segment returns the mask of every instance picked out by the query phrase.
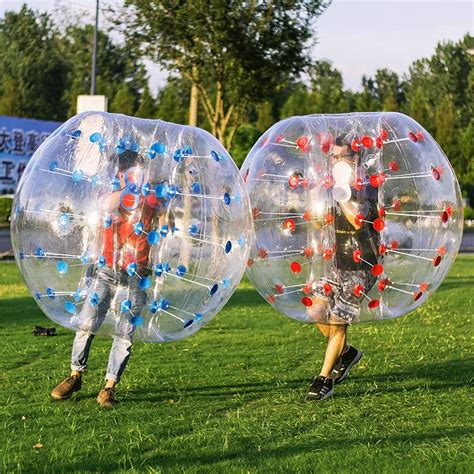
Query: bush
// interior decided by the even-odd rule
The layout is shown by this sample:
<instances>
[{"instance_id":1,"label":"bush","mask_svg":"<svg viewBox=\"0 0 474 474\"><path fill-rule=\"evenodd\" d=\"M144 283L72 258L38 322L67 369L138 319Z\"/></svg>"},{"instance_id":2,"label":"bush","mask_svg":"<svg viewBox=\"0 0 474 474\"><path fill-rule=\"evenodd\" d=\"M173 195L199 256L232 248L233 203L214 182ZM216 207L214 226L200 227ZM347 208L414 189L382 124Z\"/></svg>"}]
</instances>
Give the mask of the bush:
<instances>
[{"instance_id":1,"label":"bush","mask_svg":"<svg viewBox=\"0 0 474 474\"><path fill-rule=\"evenodd\" d=\"M464 219L467 220L474 220L474 208L466 207L464 209Z\"/></svg>"},{"instance_id":2,"label":"bush","mask_svg":"<svg viewBox=\"0 0 474 474\"><path fill-rule=\"evenodd\" d=\"M260 137L261 133L257 128L249 124L243 124L238 129L234 139L231 151L231 155L237 164L240 169L243 162L250 150L258 139Z\"/></svg>"},{"instance_id":3,"label":"bush","mask_svg":"<svg viewBox=\"0 0 474 474\"><path fill-rule=\"evenodd\" d=\"M11 213L12 203L12 199L0 196L0 224L4 224L9 222L9 220Z\"/></svg>"}]
</instances>

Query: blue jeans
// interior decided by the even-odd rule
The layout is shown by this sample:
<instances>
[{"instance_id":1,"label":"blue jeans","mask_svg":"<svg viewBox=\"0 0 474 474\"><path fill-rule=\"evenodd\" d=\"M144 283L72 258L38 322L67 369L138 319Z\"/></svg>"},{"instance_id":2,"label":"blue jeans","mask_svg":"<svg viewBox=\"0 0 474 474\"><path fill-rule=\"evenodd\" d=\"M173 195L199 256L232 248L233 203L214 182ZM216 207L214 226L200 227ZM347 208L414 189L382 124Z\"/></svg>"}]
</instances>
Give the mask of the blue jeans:
<instances>
[{"instance_id":1,"label":"blue jeans","mask_svg":"<svg viewBox=\"0 0 474 474\"><path fill-rule=\"evenodd\" d=\"M131 301L134 314L138 314L144 305L146 298L145 292L138 288L138 280L136 276L130 277L126 272L120 271L116 272L109 267L104 267L95 271L93 275L93 281L90 287L90 295L96 293L99 299L99 303L95 305L90 304L89 299L85 301L76 321L77 330L72 349L71 364L71 370L82 371L86 370L91 346L95 335L101 326L109 310L112 301L118 290L120 284L122 288L123 298ZM106 380L113 380L118 384L130 357L135 327L131 322L132 315L128 312L120 312L115 319L115 329L112 347L110 352L106 376Z\"/></svg>"}]
</instances>

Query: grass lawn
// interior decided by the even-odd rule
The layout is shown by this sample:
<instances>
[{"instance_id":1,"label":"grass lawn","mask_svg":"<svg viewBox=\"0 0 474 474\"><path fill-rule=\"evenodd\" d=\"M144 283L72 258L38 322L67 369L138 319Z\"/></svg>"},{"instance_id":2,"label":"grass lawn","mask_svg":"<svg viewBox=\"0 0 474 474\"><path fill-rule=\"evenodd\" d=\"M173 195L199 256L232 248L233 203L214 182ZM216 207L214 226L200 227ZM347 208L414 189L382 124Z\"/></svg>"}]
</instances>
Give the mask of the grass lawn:
<instances>
[{"instance_id":1,"label":"grass lawn","mask_svg":"<svg viewBox=\"0 0 474 474\"><path fill-rule=\"evenodd\" d=\"M110 339L95 340L83 390L64 403L49 399L50 390L67 374L73 333L58 327L58 337L32 337L35 324L51 326L27 292L14 264L0 264L0 388L1 456L0 472L116 471L143 472L404 472L474 472L472 433L473 413L470 379L473 373L472 342L472 321L474 302L474 256L460 256L442 288L415 313L397 320L354 326L350 331L350 341L364 351L364 357L346 382L337 388L334 398L318 404L304 401L308 385L318 370L324 342L313 327L287 319L272 309L245 281L224 310L208 326L189 339L168 345L135 343L133 355L117 394L121 403L112 411L102 411L95 402L105 369ZM32 448L38 442L43 448Z\"/></svg>"}]
</instances>

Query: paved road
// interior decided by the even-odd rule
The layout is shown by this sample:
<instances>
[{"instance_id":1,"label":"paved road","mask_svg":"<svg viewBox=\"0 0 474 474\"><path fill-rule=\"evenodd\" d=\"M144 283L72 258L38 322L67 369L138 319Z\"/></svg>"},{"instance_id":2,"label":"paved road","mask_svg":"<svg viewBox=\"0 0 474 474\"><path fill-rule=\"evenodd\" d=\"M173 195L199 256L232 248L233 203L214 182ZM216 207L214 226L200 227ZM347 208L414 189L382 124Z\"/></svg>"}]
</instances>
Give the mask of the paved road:
<instances>
[{"instance_id":1,"label":"paved road","mask_svg":"<svg viewBox=\"0 0 474 474\"><path fill-rule=\"evenodd\" d=\"M10 238L9 229L0 229L0 254L5 253L3 252L11 251L11 242ZM464 233L461 245L460 252L474 252L474 235L473 231L468 233Z\"/></svg>"}]
</instances>

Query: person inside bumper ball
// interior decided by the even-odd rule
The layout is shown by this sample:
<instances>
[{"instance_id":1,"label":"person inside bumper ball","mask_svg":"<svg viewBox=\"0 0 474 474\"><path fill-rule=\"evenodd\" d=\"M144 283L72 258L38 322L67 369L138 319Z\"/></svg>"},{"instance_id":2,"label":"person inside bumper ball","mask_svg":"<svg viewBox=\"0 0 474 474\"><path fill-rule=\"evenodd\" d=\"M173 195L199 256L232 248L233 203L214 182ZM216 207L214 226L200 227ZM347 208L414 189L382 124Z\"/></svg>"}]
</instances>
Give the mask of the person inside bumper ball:
<instances>
[{"instance_id":1,"label":"person inside bumper ball","mask_svg":"<svg viewBox=\"0 0 474 474\"><path fill-rule=\"evenodd\" d=\"M329 210L325 225L318 229L319 239L326 254L325 276L312 284L312 304L307 311L315 321L319 330L328 339L322 367L310 388L307 399L312 400L322 400L332 395L334 391L334 385L344 381L352 368L362 358L362 351L346 343L347 328L358 317L364 294L370 291L377 279L374 271L379 259L378 250L380 243L380 235L369 222L374 222L378 217L378 188L368 185L358 152L353 150L350 143L344 137L338 137L333 145L331 155L332 174L334 181L331 191L333 204Z\"/></svg>"},{"instance_id":2,"label":"person inside bumper ball","mask_svg":"<svg viewBox=\"0 0 474 474\"><path fill-rule=\"evenodd\" d=\"M79 313L75 317L74 323L77 328L72 350L70 375L54 388L51 395L54 399L61 400L67 399L82 387L82 374L87 368L87 363L92 343L95 335L104 322L109 311L113 314L114 326L113 344L110 351L104 387L98 394L97 401L101 407L111 407L115 405L115 387L119 382L130 357L135 329L141 322L140 312L145 304L146 298L146 290L150 283L150 246L159 241L159 235L153 228L166 223L166 203L152 192L145 195L141 191L144 175L142 166L144 159L138 152L127 150L117 156L118 168L116 176L112 182L112 190L99 198L101 218L96 231L96 247L99 251L99 256L95 263L88 268L87 275L88 286L86 298Z\"/></svg>"}]
</instances>

